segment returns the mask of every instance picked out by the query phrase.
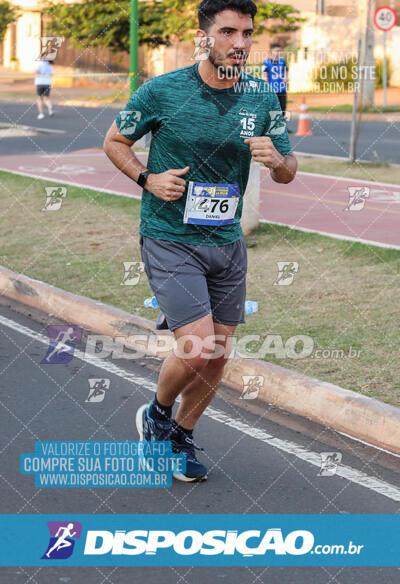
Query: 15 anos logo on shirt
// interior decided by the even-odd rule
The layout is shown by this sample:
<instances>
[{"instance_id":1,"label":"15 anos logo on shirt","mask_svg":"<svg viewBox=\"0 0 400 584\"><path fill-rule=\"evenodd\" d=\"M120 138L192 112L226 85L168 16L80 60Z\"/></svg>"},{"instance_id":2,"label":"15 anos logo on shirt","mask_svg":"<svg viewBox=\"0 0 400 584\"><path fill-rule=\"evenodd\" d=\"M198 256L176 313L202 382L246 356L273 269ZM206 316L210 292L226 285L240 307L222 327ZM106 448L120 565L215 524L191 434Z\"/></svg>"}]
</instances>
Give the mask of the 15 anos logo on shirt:
<instances>
[{"instance_id":1,"label":"15 anos logo on shirt","mask_svg":"<svg viewBox=\"0 0 400 584\"><path fill-rule=\"evenodd\" d=\"M250 113L244 108L242 108L239 113L240 119L241 130L240 137L248 138L254 136L255 127L255 123L257 116L255 113Z\"/></svg>"}]
</instances>

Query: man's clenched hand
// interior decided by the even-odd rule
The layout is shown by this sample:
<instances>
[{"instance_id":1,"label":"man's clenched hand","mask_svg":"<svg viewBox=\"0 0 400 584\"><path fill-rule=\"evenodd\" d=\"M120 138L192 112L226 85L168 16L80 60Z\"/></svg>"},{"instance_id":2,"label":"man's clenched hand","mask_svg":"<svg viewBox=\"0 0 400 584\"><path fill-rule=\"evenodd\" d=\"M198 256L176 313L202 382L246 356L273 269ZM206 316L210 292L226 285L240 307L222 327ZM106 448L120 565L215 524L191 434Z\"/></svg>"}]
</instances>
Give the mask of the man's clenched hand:
<instances>
[{"instance_id":1,"label":"man's clenched hand","mask_svg":"<svg viewBox=\"0 0 400 584\"><path fill-rule=\"evenodd\" d=\"M282 155L275 147L271 139L266 136L261 136L245 139L244 142L249 145L253 159L256 162L264 164L270 171L272 179L276 182L286 184L291 182L295 177L297 169L297 160L293 154Z\"/></svg>"},{"instance_id":2,"label":"man's clenched hand","mask_svg":"<svg viewBox=\"0 0 400 584\"><path fill-rule=\"evenodd\" d=\"M262 163L267 167L273 170L284 164L285 157L275 148L270 138L266 136L261 136L245 139L244 142L250 146L251 153L254 161Z\"/></svg>"},{"instance_id":3,"label":"man's clenched hand","mask_svg":"<svg viewBox=\"0 0 400 584\"><path fill-rule=\"evenodd\" d=\"M149 175L145 184L145 189L164 201L174 201L180 199L184 194L186 187L186 181L180 177L186 174L191 169L188 165L185 169L171 169L162 173Z\"/></svg>"}]
</instances>

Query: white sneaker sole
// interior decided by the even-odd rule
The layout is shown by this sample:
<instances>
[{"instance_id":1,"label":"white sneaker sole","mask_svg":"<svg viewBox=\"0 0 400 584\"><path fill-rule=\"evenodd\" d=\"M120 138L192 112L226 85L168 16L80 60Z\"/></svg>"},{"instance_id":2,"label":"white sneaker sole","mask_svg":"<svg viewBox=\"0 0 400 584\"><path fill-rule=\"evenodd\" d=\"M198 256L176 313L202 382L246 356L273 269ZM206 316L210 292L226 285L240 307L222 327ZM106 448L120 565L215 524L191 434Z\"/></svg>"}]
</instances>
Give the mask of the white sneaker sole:
<instances>
[{"instance_id":1,"label":"white sneaker sole","mask_svg":"<svg viewBox=\"0 0 400 584\"><path fill-rule=\"evenodd\" d=\"M137 410L136 417L136 427L139 434L139 437L140 441L144 441L143 432L143 414L144 410L148 407L148 404L144 404Z\"/></svg>"},{"instance_id":2,"label":"white sneaker sole","mask_svg":"<svg viewBox=\"0 0 400 584\"><path fill-rule=\"evenodd\" d=\"M136 427L139 434L139 437L140 441L145 441L144 439L143 428L143 414L144 412L147 408L149 404L144 404L137 410L136 417ZM145 456L141 453L139 455L141 459L144 464L144 468L147 468L148 472L154 472L154 470L148 467Z\"/></svg>"},{"instance_id":3,"label":"white sneaker sole","mask_svg":"<svg viewBox=\"0 0 400 584\"><path fill-rule=\"evenodd\" d=\"M194 478L188 477L182 474L173 474L173 478L182 482L203 482L207 480L207 475L198 478L196 477Z\"/></svg>"}]
</instances>

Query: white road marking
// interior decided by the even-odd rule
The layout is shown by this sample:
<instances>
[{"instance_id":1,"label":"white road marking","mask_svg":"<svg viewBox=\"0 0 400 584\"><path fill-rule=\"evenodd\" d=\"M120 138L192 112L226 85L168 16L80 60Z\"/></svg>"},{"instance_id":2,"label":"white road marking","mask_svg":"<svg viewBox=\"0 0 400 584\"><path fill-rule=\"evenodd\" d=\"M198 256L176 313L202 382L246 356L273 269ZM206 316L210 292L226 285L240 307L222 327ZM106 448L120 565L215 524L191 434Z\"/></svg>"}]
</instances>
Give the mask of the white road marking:
<instances>
[{"instance_id":1,"label":"white road marking","mask_svg":"<svg viewBox=\"0 0 400 584\"><path fill-rule=\"evenodd\" d=\"M274 437L261 429L252 427L246 423L230 417L220 410L208 407L204 413L208 417L247 435L252 438L263 442L286 453L294 456L316 467L321 468L321 458L319 452L311 451L293 442ZM400 488L384 481L370 476L363 472L341 464L337 469L336 475L395 501L400 501ZM126 380L139 385L143 388L155 393L157 388L156 384L148 379L139 375L133 374L109 362L90 356L75 348L74 356L81 360ZM48 345L49 341L48 337L32 330L12 320L0 315L0 323L43 344Z\"/></svg>"},{"instance_id":2,"label":"white road marking","mask_svg":"<svg viewBox=\"0 0 400 584\"><path fill-rule=\"evenodd\" d=\"M263 223L289 227L292 229L298 230L307 233L315 233L324 236L339 240L346 241L353 241L359 243L361 243L383 248L400 250L400 246L393 244L388 244L382 243L375 241L363 239L355 237L347 236L342 235L308 228L301 227L297 225L293 225L264 219L260 219L260 223Z\"/></svg>"},{"instance_id":3,"label":"white road marking","mask_svg":"<svg viewBox=\"0 0 400 584\"><path fill-rule=\"evenodd\" d=\"M8 128L0 129L0 138L8 138L25 137L29 137L36 136L37 134L38 133L32 130L19 128L9 127L11 128Z\"/></svg>"},{"instance_id":4,"label":"white road marking","mask_svg":"<svg viewBox=\"0 0 400 584\"><path fill-rule=\"evenodd\" d=\"M313 173L302 171L297 171L296 176L300 175L304 176L308 178L313 178L330 179L334 181L350 183L357 183L362 186L367 185L373 187L382 186L388 190L392 188L399 189L399 184L390 183L375 181L365 180L360 178L348 177L342 177L334 175L325 174Z\"/></svg>"}]
</instances>

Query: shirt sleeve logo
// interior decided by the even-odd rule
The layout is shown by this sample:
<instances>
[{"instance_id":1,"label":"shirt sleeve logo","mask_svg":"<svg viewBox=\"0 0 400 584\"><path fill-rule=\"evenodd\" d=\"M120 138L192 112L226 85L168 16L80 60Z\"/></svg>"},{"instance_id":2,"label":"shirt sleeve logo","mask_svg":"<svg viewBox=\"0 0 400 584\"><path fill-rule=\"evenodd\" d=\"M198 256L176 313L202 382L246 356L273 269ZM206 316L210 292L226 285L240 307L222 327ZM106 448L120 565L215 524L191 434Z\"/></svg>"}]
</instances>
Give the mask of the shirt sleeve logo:
<instances>
[{"instance_id":1,"label":"shirt sleeve logo","mask_svg":"<svg viewBox=\"0 0 400 584\"><path fill-rule=\"evenodd\" d=\"M137 124L141 119L142 115L141 111L132 111L124 110L120 112L120 132L125 135L129 135L134 134L136 130Z\"/></svg>"},{"instance_id":2,"label":"shirt sleeve logo","mask_svg":"<svg viewBox=\"0 0 400 584\"><path fill-rule=\"evenodd\" d=\"M273 110L269 112L271 122L268 130L268 134L273 135L281 135L285 132L286 124L281 110Z\"/></svg>"}]
</instances>

